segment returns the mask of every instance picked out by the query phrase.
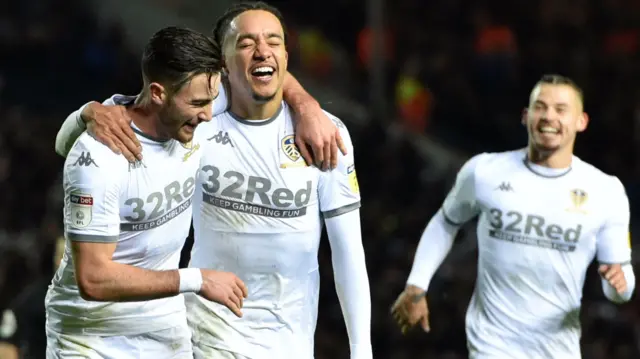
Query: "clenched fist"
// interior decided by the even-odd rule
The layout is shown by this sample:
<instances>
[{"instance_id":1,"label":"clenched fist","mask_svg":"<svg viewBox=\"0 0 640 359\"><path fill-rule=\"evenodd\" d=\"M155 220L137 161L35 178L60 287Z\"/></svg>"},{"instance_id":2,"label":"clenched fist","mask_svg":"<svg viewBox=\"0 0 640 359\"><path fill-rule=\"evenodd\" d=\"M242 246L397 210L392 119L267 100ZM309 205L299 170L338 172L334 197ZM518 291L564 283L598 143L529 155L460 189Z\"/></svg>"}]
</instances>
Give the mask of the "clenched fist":
<instances>
[{"instance_id":1,"label":"clenched fist","mask_svg":"<svg viewBox=\"0 0 640 359\"><path fill-rule=\"evenodd\" d=\"M598 270L601 276L616 290L618 294L622 294L626 291L628 286L621 264L601 264Z\"/></svg>"}]
</instances>

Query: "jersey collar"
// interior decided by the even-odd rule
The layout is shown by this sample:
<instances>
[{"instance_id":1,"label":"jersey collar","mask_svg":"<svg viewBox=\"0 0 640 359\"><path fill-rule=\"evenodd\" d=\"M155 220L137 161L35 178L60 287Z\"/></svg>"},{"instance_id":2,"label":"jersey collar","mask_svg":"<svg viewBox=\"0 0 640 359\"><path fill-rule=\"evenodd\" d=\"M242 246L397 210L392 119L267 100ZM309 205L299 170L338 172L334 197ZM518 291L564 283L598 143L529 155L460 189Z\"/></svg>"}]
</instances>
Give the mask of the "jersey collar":
<instances>
[{"instance_id":1,"label":"jersey collar","mask_svg":"<svg viewBox=\"0 0 640 359\"><path fill-rule=\"evenodd\" d=\"M231 117L237 121L243 124L253 126L260 126L267 125L277 119L281 112L282 112L283 107L282 103L280 106L273 116L267 119L261 120L247 120L240 117L229 110L228 112Z\"/></svg>"},{"instance_id":2,"label":"jersey collar","mask_svg":"<svg viewBox=\"0 0 640 359\"><path fill-rule=\"evenodd\" d=\"M523 163L527 169L534 173L535 175L547 178L556 178L561 177L569 173L573 168L570 166L566 168L552 168L539 165L533 163L529 161L526 155L523 159Z\"/></svg>"}]
</instances>

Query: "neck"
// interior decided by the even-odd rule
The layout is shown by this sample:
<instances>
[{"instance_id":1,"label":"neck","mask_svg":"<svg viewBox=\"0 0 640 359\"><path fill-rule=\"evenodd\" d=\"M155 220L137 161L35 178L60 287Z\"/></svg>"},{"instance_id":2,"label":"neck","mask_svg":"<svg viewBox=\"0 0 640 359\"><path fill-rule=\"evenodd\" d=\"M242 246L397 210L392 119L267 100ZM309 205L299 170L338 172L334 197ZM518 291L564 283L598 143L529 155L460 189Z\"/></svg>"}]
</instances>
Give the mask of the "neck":
<instances>
[{"instance_id":1,"label":"neck","mask_svg":"<svg viewBox=\"0 0 640 359\"><path fill-rule=\"evenodd\" d=\"M161 129L158 112L154 110L150 101L143 93L138 97L133 105L127 109L127 113L132 120L133 124L143 133L148 136L159 140L168 139Z\"/></svg>"},{"instance_id":2,"label":"neck","mask_svg":"<svg viewBox=\"0 0 640 359\"><path fill-rule=\"evenodd\" d=\"M528 148L528 159L531 163L550 168L561 169L570 167L572 162L573 154L573 146L567 146L554 151L543 151L534 147L531 143Z\"/></svg>"},{"instance_id":3,"label":"neck","mask_svg":"<svg viewBox=\"0 0 640 359\"><path fill-rule=\"evenodd\" d=\"M270 118L274 116L280 108L282 101L282 92L279 90L275 97L269 101L265 102L259 102L253 99L250 94L248 98L233 97L233 92L232 90L231 102L231 106L230 110L236 115L246 120L262 120Z\"/></svg>"}]
</instances>

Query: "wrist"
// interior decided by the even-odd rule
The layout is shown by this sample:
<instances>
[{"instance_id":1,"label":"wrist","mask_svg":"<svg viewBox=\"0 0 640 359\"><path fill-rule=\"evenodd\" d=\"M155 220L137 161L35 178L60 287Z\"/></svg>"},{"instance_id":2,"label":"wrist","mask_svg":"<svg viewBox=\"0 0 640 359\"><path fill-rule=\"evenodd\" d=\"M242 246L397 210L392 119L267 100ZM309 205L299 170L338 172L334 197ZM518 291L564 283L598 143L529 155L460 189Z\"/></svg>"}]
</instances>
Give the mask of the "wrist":
<instances>
[{"instance_id":1,"label":"wrist","mask_svg":"<svg viewBox=\"0 0 640 359\"><path fill-rule=\"evenodd\" d=\"M313 111L320 109L320 105L310 94L302 93L296 96L292 96L291 102L290 104L294 112L303 113Z\"/></svg>"},{"instance_id":2,"label":"wrist","mask_svg":"<svg viewBox=\"0 0 640 359\"><path fill-rule=\"evenodd\" d=\"M408 283L406 286L405 291L409 294L414 296L421 295L423 296L426 295L426 290L422 288L415 285L411 284Z\"/></svg>"},{"instance_id":3,"label":"wrist","mask_svg":"<svg viewBox=\"0 0 640 359\"><path fill-rule=\"evenodd\" d=\"M77 121L79 126L86 129L87 125L87 123L91 121L93 112L92 106L97 103L93 101L91 101L84 105L78 110Z\"/></svg>"},{"instance_id":4,"label":"wrist","mask_svg":"<svg viewBox=\"0 0 640 359\"><path fill-rule=\"evenodd\" d=\"M178 270L179 276L179 293L197 293L201 290L203 282L203 278L201 270L198 268L184 268Z\"/></svg>"}]
</instances>

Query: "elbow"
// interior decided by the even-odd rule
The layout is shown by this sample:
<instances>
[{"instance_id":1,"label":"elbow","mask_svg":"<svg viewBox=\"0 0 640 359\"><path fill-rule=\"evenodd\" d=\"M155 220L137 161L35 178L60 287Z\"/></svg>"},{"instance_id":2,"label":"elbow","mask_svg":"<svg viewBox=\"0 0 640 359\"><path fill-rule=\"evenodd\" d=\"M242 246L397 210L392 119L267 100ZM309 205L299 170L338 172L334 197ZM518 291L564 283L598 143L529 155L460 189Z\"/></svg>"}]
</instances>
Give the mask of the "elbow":
<instances>
[{"instance_id":1,"label":"elbow","mask_svg":"<svg viewBox=\"0 0 640 359\"><path fill-rule=\"evenodd\" d=\"M77 284L80 295L82 299L89 301L107 301L108 299L106 295L107 294L102 285L100 279L95 275L88 274L84 271L79 271L77 278ZM101 273L100 269L91 269L88 271L95 273Z\"/></svg>"},{"instance_id":2,"label":"elbow","mask_svg":"<svg viewBox=\"0 0 640 359\"><path fill-rule=\"evenodd\" d=\"M80 280L79 278L78 283L78 287L81 298L87 301L103 301L105 300L102 295L101 291L99 290L98 286L89 281L85 280Z\"/></svg>"},{"instance_id":3,"label":"elbow","mask_svg":"<svg viewBox=\"0 0 640 359\"><path fill-rule=\"evenodd\" d=\"M55 152L59 155L63 157L67 157L65 155L64 144L60 137L61 137L59 132L57 136L56 135L55 146Z\"/></svg>"}]
</instances>

